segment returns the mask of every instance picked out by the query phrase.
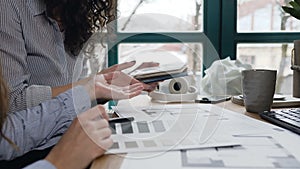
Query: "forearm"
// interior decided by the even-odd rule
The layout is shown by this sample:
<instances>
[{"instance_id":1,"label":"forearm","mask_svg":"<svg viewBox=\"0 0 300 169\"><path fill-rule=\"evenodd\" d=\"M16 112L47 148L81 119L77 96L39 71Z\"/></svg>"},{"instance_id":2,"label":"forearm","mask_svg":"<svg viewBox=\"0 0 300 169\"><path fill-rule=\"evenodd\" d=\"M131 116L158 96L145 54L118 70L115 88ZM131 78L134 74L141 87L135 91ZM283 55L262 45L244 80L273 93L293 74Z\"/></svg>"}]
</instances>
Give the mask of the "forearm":
<instances>
[{"instance_id":1,"label":"forearm","mask_svg":"<svg viewBox=\"0 0 300 169\"><path fill-rule=\"evenodd\" d=\"M59 135L65 132L77 114L85 111L91 107L90 99L87 93L83 87L77 87L69 91L60 95L56 98L43 103L40 105L31 109L24 111L9 114L8 118L4 125L3 131L4 135L10 139L20 148L17 152L7 141L0 137L0 157L7 160L12 159L16 157L24 154L29 151L36 149L40 149L49 147L56 143L59 139Z\"/></svg>"},{"instance_id":2,"label":"forearm","mask_svg":"<svg viewBox=\"0 0 300 169\"><path fill-rule=\"evenodd\" d=\"M71 84L70 84L63 86L53 87L51 88L52 98L57 96L62 93L72 88L73 85Z\"/></svg>"}]
</instances>

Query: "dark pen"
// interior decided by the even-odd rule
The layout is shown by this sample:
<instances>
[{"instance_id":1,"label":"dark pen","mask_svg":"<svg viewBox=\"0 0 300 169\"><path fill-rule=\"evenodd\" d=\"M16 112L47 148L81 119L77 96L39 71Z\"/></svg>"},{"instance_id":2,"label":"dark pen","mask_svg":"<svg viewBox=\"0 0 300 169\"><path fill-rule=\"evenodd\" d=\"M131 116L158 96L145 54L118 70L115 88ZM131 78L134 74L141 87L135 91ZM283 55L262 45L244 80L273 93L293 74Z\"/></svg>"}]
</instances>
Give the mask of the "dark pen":
<instances>
[{"instance_id":1,"label":"dark pen","mask_svg":"<svg viewBox=\"0 0 300 169\"><path fill-rule=\"evenodd\" d=\"M129 122L134 120L134 117L119 117L115 118L110 118L108 122L111 123L122 123Z\"/></svg>"}]
</instances>

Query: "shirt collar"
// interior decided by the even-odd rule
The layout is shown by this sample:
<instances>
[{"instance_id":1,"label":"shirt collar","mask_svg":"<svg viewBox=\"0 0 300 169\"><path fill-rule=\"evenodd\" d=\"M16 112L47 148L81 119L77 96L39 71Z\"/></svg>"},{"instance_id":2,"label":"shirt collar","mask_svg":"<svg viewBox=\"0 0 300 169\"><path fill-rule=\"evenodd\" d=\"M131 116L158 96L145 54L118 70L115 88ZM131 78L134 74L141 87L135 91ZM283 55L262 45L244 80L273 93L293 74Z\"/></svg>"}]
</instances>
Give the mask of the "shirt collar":
<instances>
[{"instance_id":1,"label":"shirt collar","mask_svg":"<svg viewBox=\"0 0 300 169\"><path fill-rule=\"evenodd\" d=\"M33 14L35 16L43 14L46 10L46 6L43 0L27 0L27 3Z\"/></svg>"}]
</instances>

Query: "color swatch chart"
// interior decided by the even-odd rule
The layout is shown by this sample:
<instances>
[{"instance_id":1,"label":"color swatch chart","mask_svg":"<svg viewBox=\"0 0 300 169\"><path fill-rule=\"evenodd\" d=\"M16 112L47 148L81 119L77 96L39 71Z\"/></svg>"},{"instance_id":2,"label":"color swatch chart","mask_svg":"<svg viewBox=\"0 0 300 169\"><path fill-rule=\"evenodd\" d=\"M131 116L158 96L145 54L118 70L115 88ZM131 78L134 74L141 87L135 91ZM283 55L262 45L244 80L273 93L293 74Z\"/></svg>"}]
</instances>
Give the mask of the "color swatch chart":
<instances>
[{"instance_id":1,"label":"color swatch chart","mask_svg":"<svg viewBox=\"0 0 300 169\"><path fill-rule=\"evenodd\" d=\"M112 131L112 136L114 143L112 147L108 150L107 154L116 153L146 152L151 151L165 151L187 149L202 148L220 146L224 146L237 145L237 142L227 141L233 139L217 139L213 137L204 142L200 142L200 138L201 132L205 127L205 122L210 117L204 114L202 115L198 115L194 113L187 113L179 118L178 120L179 114L172 110L168 111L164 110L164 114L149 121L132 121L120 123L110 123L110 127ZM157 111L161 111L156 109L155 109ZM213 116L217 118L217 116Z\"/></svg>"}]
</instances>

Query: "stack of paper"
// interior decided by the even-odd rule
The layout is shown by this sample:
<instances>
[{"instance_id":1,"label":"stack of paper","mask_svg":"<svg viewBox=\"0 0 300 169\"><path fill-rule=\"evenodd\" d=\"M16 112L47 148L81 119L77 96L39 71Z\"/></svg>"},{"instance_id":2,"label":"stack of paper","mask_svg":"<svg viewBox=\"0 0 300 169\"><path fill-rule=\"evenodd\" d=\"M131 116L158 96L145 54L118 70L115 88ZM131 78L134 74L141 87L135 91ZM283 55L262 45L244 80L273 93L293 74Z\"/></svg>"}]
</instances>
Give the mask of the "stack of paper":
<instances>
[{"instance_id":1,"label":"stack of paper","mask_svg":"<svg viewBox=\"0 0 300 169\"><path fill-rule=\"evenodd\" d=\"M179 65L173 64L165 64L157 67L150 67L142 69L135 70L134 72L130 73L130 75L139 80L145 83L150 83L154 82L161 81L178 77L186 76L188 75L187 66L188 65L182 64L177 64Z\"/></svg>"}]
</instances>

